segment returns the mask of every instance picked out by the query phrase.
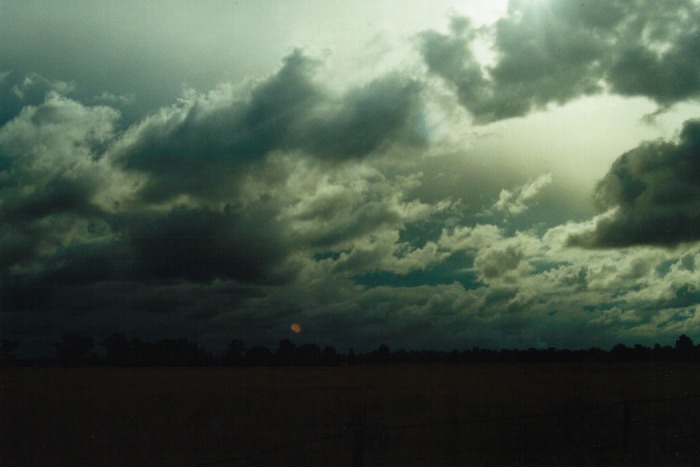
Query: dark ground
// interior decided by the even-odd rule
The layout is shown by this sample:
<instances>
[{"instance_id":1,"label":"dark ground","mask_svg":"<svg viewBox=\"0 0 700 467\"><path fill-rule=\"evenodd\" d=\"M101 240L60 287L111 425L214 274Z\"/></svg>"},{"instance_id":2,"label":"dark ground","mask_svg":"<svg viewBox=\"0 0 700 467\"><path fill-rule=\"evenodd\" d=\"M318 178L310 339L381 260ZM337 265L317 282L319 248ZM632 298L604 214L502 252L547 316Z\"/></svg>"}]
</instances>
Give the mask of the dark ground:
<instances>
[{"instance_id":1,"label":"dark ground","mask_svg":"<svg viewBox=\"0 0 700 467\"><path fill-rule=\"evenodd\" d=\"M700 464L700 365L675 363L511 363L462 365L385 365L326 368L11 368L0 369L0 465L375 465L554 464L558 465L645 464Z\"/></svg>"}]
</instances>

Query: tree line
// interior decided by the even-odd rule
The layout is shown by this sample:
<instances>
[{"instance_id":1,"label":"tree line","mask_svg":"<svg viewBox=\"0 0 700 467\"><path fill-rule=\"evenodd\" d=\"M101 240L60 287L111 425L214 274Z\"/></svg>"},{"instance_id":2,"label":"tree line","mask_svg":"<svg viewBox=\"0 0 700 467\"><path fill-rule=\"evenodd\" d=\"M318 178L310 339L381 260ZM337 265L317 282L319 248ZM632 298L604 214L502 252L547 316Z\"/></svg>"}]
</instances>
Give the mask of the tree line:
<instances>
[{"instance_id":1,"label":"tree line","mask_svg":"<svg viewBox=\"0 0 700 467\"><path fill-rule=\"evenodd\" d=\"M700 361L700 345L695 345L689 336L682 335L676 340L674 346L656 344L652 347L637 344L632 347L619 343L607 351L597 347L578 350L560 349L552 347L544 349L503 349L497 350L474 347L464 350L441 351L431 350L410 351L402 350L391 351L385 343L370 352L356 354L352 349L345 353L337 351L333 346L321 347L315 343L295 344L288 339L280 340L276 349L263 346L247 347L243 341L235 339L230 342L226 351L219 355L214 355L196 343L186 338L163 339L152 342L147 342L135 337L130 339L122 334L114 334L98 343L103 350L100 354L92 338L78 335L64 335L54 344L55 354L53 358L28 359L18 358L15 353L21 345L18 341L7 339L0 340L0 366L58 365L63 366L114 366L118 367L191 366L340 366L363 364L409 363L471 363L494 362L584 362L685 361Z\"/></svg>"}]
</instances>

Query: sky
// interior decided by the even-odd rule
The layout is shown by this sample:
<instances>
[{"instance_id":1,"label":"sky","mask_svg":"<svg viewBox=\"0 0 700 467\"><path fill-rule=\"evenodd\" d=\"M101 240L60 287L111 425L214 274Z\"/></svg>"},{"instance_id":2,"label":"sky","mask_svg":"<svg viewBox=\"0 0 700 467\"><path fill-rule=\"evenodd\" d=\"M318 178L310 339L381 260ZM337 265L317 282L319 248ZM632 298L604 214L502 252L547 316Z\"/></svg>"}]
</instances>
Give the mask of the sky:
<instances>
[{"instance_id":1,"label":"sky","mask_svg":"<svg viewBox=\"0 0 700 467\"><path fill-rule=\"evenodd\" d=\"M88 335L97 342L115 332L148 340L185 336L218 353L234 338L252 345L274 346L281 338L366 352L386 343L391 349L542 348L609 348L617 343L670 344L681 334L700 340L700 153L700 3L696 0L509 0L420 0L78 1L0 0L0 337L20 340L23 355L47 355L62 334Z\"/></svg>"}]
</instances>

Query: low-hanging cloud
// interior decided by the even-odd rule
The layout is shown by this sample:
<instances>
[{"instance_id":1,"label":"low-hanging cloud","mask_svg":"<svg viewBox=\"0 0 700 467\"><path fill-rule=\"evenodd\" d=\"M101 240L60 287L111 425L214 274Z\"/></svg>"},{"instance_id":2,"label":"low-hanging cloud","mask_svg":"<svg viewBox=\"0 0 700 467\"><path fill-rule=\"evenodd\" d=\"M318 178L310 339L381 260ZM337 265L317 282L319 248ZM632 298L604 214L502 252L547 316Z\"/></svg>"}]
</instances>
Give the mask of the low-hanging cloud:
<instances>
[{"instance_id":1,"label":"low-hanging cloud","mask_svg":"<svg viewBox=\"0 0 700 467\"><path fill-rule=\"evenodd\" d=\"M419 36L419 50L430 72L440 77L455 90L458 100L473 116L477 123L485 123L525 115L553 103L562 104L582 96L607 91L624 96L642 96L651 99L662 108L700 96L700 57L697 53L697 44L700 37L700 10L694 0L674 0L673 6L647 0L571 2L566 0L551 0L547 2L510 2L508 15L489 27L476 28L465 18L453 17L448 35L428 30ZM482 64L473 51L474 45L478 39L492 39L495 56L494 64Z\"/></svg>"}]
</instances>

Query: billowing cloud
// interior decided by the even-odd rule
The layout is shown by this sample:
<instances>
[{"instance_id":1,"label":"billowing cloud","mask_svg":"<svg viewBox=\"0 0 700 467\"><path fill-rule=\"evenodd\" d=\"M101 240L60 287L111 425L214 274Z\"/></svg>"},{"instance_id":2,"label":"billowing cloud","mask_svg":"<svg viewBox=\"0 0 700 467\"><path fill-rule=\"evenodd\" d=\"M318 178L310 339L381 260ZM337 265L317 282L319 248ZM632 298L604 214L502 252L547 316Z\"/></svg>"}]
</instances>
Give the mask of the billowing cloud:
<instances>
[{"instance_id":1,"label":"billowing cloud","mask_svg":"<svg viewBox=\"0 0 700 467\"><path fill-rule=\"evenodd\" d=\"M419 84L398 75L387 75L336 97L312 78L318 62L296 51L284 60L284 65L276 74L256 85L246 94L241 96L229 89L220 89L206 95L193 94L183 99L181 104L164 110L148 118L130 130L115 149L112 157L128 169L149 175L143 195L151 200L166 200L181 194L213 198L219 197L239 174L242 165L261 160L274 151L299 151L331 162L366 157L383 146L398 143L421 144Z\"/></svg>"},{"instance_id":2,"label":"billowing cloud","mask_svg":"<svg viewBox=\"0 0 700 467\"><path fill-rule=\"evenodd\" d=\"M700 61L695 50L700 32L697 3L692 0L678 0L669 5L647 0L573 3L565 0L554 0L546 2L511 1L507 15L490 27L474 28L466 18L454 17L448 35L431 30L421 34L419 44L421 53L429 71L440 77L453 88L460 102L474 117L477 123L486 123L507 118L522 116L553 103L562 104L581 96L608 91L626 96L641 96L649 98L664 108L700 95ZM476 43L492 42L494 63L480 59L475 52Z\"/></svg>"},{"instance_id":3,"label":"billowing cloud","mask_svg":"<svg viewBox=\"0 0 700 467\"><path fill-rule=\"evenodd\" d=\"M409 182L387 181L379 171L367 167L331 175L313 160L324 162L358 161L380 148L401 142L419 144L419 85L392 74L335 97L312 79L312 70L319 64L295 51L277 74L237 94L225 86L205 95L190 93L176 106L165 108L120 134L115 128L119 113L107 106L89 107L51 91L42 104L27 107L0 131L0 165L3 194L0 215L6 221L2 230L3 265L9 267L26 257L48 255L69 242L104 240L128 252L126 257L139 272L134 277L175 278L191 280L211 280L217 277L266 282L279 273L271 271L288 257L290 248L348 248L353 242L382 228L399 229L407 222L415 221L431 209L416 201L403 201L401 191ZM280 173L280 177L271 180L267 174Z\"/></svg>"},{"instance_id":4,"label":"billowing cloud","mask_svg":"<svg viewBox=\"0 0 700 467\"><path fill-rule=\"evenodd\" d=\"M614 247L645 244L671 246L683 242L697 241L700 237L700 185L698 181L700 173L700 120L690 120L685 122L677 142L657 141L645 143L619 157L613 164L607 175L599 182L595 194L597 205L603 210L611 210L610 214L600 218L593 231L572 235L571 244L601 247Z\"/></svg>"},{"instance_id":5,"label":"billowing cloud","mask_svg":"<svg viewBox=\"0 0 700 467\"><path fill-rule=\"evenodd\" d=\"M23 332L22 318L37 313L99 313L104 325L124 330L114 304L121 301L124 314L166 312L181 319L196 316L215 317L229 310L247 317L246 302L263 299L273 288L295 287L321 271L348 279L369 270L386 269L404 273L437 262L430 247L416 248L398 238L408 224L423 222L451 206L448 200L429 205L404 194L419 183L418 175L385 175L367 160L410 156L424 144L420 85L393 72L337 93L315 81L314 71L322 64L296 51L286 58L281 69L267 78L241 86L223 85L208 93L187 92L177 104L163 108L127 128L119 127L120 112L107 105L86 105L49 88L37 103L28 103L0 129L0 278L0 301L4 314L7 329ZM34 75L23 84L29 90L35 83L52 84ZM141 317L139 327L146 330L150 318ZM65 319L66 327L78 326L75 318ZM241 300L218 300L224 294ZM262 319L261 314L251 313L250 320ZM221 283L232 284L222 292ZM335 258L333 265L322 258Z\"/></svg>"},{"instance_id":6,"label":"billowing cloud","mask_svg":"<svg viewBox=\"0 0 700 467\"><path fill-rule=\"evenodd\" d=\"M8 251L1 262L7 266L29 259L44 251L49 251L76 235L74 228L76 224L100 215L103 202L109 202L101 196L108 197L113 186L118 192L120 179L100 158L101 151L114 135L118 113L107 107L89 107L51 92L40 106L26 106L17 117L0 129L0 233L0 249Z\"/></svg>"}]
</instances>

